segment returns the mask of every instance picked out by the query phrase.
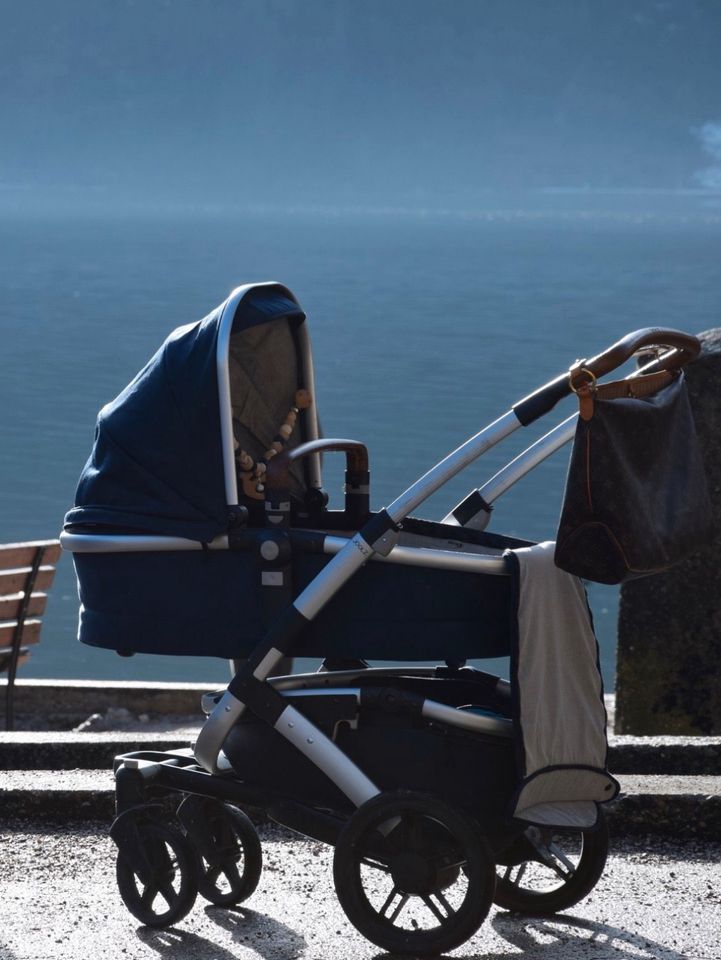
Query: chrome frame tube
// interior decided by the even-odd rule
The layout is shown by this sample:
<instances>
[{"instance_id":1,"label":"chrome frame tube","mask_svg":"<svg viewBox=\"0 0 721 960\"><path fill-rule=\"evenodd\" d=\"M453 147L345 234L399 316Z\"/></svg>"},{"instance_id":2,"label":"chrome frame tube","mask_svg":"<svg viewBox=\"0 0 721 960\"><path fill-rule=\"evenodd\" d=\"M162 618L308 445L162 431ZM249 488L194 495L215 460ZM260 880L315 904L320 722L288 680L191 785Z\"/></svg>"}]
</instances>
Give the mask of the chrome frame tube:
<instances>
[{"instance_id":1,"label":"chrome frame tube","mask_svg":"<svg viewBox=\"0 0 721 960\"><path fill-rule=\"evenodd\" d=\"M221 535L206 544L185 538L150 535L122 535L104 534L100 535L84 534L62 531L59 538L63 549L75 553L123 553L146 552L197 551L205 549L218 550L229 550L229 543L227 535Z\"/></svg>"},{"instance_id":2,"label":"chrome frame tube","mask_svg":"<svg viewBox=\"0 0 721 960\"><path fill-rule=\"evenodd\" d=\"M480 456L523 425L512 410L501 417L462 444L432 468L387 507L387 512L395 523L399 523L418 506L453 477Z\"/></svg>"},{"instance_id":3,"label":"chrome frame tube","mask_svg":"<svg viewBox=\"0 0 721 960\"><path fill-rule=\"evenodd\" d=\"M305 411L305 419L308 442L319 439L319 429L316 394L312 349L310 335L305 320L298 326L298 341L301 353L303 380L306 388L311 394L312 402L309 408ZM318 489L322 488L321 463L320 453L314 453L308 456L311 488Z\"/></svg>"},{"instance_id":4,"label":"chrome frame tube","mask_svg":"<svg viewBox=\"0 0 721 960\"><path fill-rule=\"evenodd\" d=\"M327 671L302 674L295 674L283 677L271 678L267 681L277 690L281 692L296 690L313 690L317 688L334 687L338 685L342 688L343 684L352 684L367 677L387 676L391 678L401 676L414 676L423 677L435 675L436 666L421 666L396 668L372 667L346 671Z\"/></svg>"},{"instance_id":5,"label":"chrome frame tube","mask_svg":"<svg viewBox=\"0 0 721 960\"><path fill-rule=\"evenodd\" d=\"M486 502L492 503L529 472L567 443L574 438L578 414L573 414L542 437L511 461L480 488L479 492Z\"/></svg>"},{"instance_id":6,"label":"chrome frame tube","mask_svg":"<svg viewBox=\"0 0 721 960\"><path fill-rule=\"evenodd\" d=\"M101 554L106 553L166 552L201 551L204 547L200 542L183 538L142 535L96 535L61 532L60 539L63 549L75 553ZM508 571L503 558L470 553L457 553L429 548L396 546L387 557L374 553L369 558L375 562L379 562L465 571L491 575L506 575ZM338 555L351 541L342 537L326 536L324 540L323 552L331 556ZM217 550L229 550L229 544L227 535L221 535L205 545L206 549Z\"/></svg>"},{"instance_id":7,"label":"chrome frame tube","mask_svg":"<svg viewBox=\"0 0 721 960\"><path fill-rule=\"evenodd\" d=\"M227 767L226 763L222 762L221 753L223 744L230 730L243 714L246 708L244 704L226 690L219 702L207 717L200 731L194 746L194 756L197 762L210 773L216 774Z\"/></svg>"},{"instance_id":8,"label":"chrome frame tube","mask_svg":"<svg viewBox=\"0 0 721 960\"><path fill-rule=\"evenodd\" d=\"M283 711L275 724L275 729L301 752L337 786L357 807L380 793L379 788L330 739L293 706L289 704Z\"/></svg>"},{"instance_id":9,"label":"chrome frame tube","mask_svg":"<svg viewBox=\"0 0 721 960\"><path fill-rule=\"evenodd\" d=\"M243 298L256 284L245 284L234 289L223 305L220 319L216 345L216 366L218 386L218 396L226 503L230 506L238 505L238 494L235 464L235 457L232 421L232 405L228 361L230 337L237 307Z\"/></svg>"},{"instance_id":10,"label":"chrome frame tube","mask_svg":"<svg viewBox=\"0 0 721 960\"><path fill-rule=\"evenodd\" d=\"M483 574L504 576L509 574L507 563L502 556L486 556L469 552L465 553L422 547L395 546L386 557L375 553L371 558L373 562L429 567L439 569L448 569ZM341 537L326 536L323 547L323 552L330 555L339 553L349 541Z\"/></svg>"},{"instance_id":11,"label":"chrome frame tube","mask_svg":"<svg viewBox=\"0 0 721 960\"><path fill-rule=\"evenodd\" d=\"M365 541L360 534L355 534L306 587L292 603L307 620L312 620L351 576L373 556L373 550Z\"/></svg>"},{"instance_id":12,"label":"chrome frame tube","mask_svg":"<svg viewBox=\"0 0 721 960\"><path fill-rule=\"evenodd\" d=\"M425 700L422 709L422 716L429 720L462 729L485 734L507 738L513 738L513 722L509 719L501 717L494 718L476 714L431 700Z\"/></svg>"},{"instance_id":13,"label":"chrome frame tube","mask_svg":"<svg viewBox=\"0 0 721 960\"><path fill-rule=\"evenodd\" d=\"M507 738L513 738L513 723L510 719L499 716L491 717L473 713L429 699L425 699L422 708L422 716L431 721L466 730ZM361 700L361 688L357 687L328 686L320 692L328 696L337 695L354 696L359 704ZM317 694L318 690L307 687L283 690L288 699L301 703L303 698ZM362 675L357 678L362 681Z\"/></svg>"},{"instance_id":14,"label":"chrome frame tube","mask_svg":"<svg viewBox=\"0 0 721 960\"><path fill-rule=\"evenodd\" d=\"M573 414L535 442L489 479L478 491L485 501L490 505L537 466L567 443L574 438L578 414ZM454 511L462 504L461 500L441 521L451 525L459 525L454 516Z\"/></svg>"}]
</instances>

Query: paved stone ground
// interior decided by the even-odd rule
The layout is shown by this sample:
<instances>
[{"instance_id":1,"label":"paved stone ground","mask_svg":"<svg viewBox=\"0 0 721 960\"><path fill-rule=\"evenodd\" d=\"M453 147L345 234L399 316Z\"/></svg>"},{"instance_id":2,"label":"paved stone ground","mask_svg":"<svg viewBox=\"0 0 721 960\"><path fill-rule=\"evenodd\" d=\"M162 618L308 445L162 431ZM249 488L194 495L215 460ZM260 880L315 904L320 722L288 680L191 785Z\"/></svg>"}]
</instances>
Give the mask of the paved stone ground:
<instances>
[{"instance_id":1,"label":"paved stone ground","mask_svg":"<svg viewBox=\"0 0 721 960\"><path fill-rule=\"evenodd\" d=\"M16 821L0 828L0 960L256 960L377 960L388 957L354 931L334 897L331 874L332 852L320 844L296 839L278 828L263 829L264 871L257 891L242 908L230 910L204 906L200 898L187 918L169 931L153 931L139 926L120 901L114 881L114 849L102 825L90 825L83 829L37 828ZM493 908L481 931L452 955L467 960L498 960L515 957L537 960L719 960L721 953L721 846L655 840L618 843L599 884L582 904L550 920L525 919Z\"/></svg>"}]
</instances>

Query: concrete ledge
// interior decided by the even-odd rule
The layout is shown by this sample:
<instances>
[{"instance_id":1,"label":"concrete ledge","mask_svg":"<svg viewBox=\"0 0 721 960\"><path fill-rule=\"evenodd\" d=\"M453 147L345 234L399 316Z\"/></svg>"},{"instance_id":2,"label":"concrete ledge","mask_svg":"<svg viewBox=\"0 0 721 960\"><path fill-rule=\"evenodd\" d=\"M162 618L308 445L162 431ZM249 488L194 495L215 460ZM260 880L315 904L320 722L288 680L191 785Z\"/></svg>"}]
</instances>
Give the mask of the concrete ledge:
<instances>
[{"instance_id":1,"label":"concrete ledge","mask_svg":"<svg viewBox=\"0 0 721 960\"><path fill-rule=\"evenodd\" d=\"M195 740L200 724L192 734L190 730L153 732L121 731L97 733L47 732L0 732L0 771L23 770L111 770L115 755L138 750L169 750L188 746ZM0 772L0 784L4 778Z\"/></svg>"},{"instance_id":2,"label":"concrete ledge","mask_svg":"<svg viewBox=\"0 0 721 960\"><path fill-rule=\"evenodd\" d=\"M114 815L114 778L111 769L86 771L73 770L67 771L7 771L0 774L0 818L19 817L35 821L81 822L91 820L111 821Z\"/></svg>"},{"instance_id":3,"label":"concrete ledge","mask_svg":"<svg viewBox=\"0 0 721 960\"><path fill-rule=\"evenodd\" d=\"M137 749L151 748L161 750L186 746L196 737L201 725L201 716L199 712L189 717L167 716L161 721L145 723L135 722L131 728L100 732L40 731L0 732L0 769L55 769L82 768L86 769L110 767L115 755ZM609 767L614 774L631 775L712 775L721 770L721 738L687 738L667 737L661 738L611 737L609 753Z\"/></svg>"},{"instance_id":4,"label":"concrete ledge","mask_svg":"<svg viewBox=\"0 0 721 960\"><path fill-rule=\"evenodd\" d=\"M647 834L674 838L696 838L712 841L721 840L721 776L673 776L640 776L626 777L620 776L621 796L607 808L611 831L618 836Z\"/></svg>"},{"instance_id":5,"label":"concrete ledge","mask_svg":"<svg viewBox=\"0 0 721 960\"><path fill-rule=\"evenodd\" d=\"M612 773L633 774L694 775L713 774L721 769L721 737L685 737L675 736L651 737L610 736L609 741L609 767Z\"/></svg>"},{"instance_id":6,"label":"concrete ledge","mask_svg":"<svg viewBox=\"0 0 721 960\"><path fill-rule=\"evenodd\" d=\"M103 713L112 709L122 709L136 715L201 715L200 701L203 694L220 688L221 684L182 683L133 681L65 680L19 680L15 683L15 701L19 727L27 727L26 717L39 718L50 728L69 728L95 713ZM5 684L0 680L0 689Z\"/></svg>"},{"instance_id":7,"label":"concrete ledge","mask_svg":"<svg viewBox=\"0 0 721 960\"><path fill-rule=\"evenodd\" d=\"M721 776L681 777L640 776L636 777L620 777L622 795L607 808L612 834L616 836L655 835L677 838L695 838L711 841L721 841ZM81 822L95 820L110 822L114 814L114 781L110 769L57 771L21 770L3 772L0 776L0 818L18 817L39 821Z\"/></svg>"}]
</instances>

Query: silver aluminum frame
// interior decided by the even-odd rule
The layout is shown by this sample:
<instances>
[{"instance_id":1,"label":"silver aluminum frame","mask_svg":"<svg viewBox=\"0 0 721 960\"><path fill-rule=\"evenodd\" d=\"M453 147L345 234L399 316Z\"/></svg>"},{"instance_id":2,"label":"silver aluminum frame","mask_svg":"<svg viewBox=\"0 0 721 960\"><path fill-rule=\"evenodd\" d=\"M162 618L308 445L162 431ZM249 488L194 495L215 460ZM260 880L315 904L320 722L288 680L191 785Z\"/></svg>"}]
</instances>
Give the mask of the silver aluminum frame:
<instances>
[{"instance_id":1,"label":"silver aluminum frame","mask_svg":"<svg viewBox=\"0 0 721 960\"><path fill-rule=\"evenodd\" d=\"M339 695L354 696L359 704L362 692L358 686L342 687L343 679L362 680L363 676L426 676L434 674L434 668L396 669L369 669L361 671L328 672L326 683L322 673L274 679L269 682L286 697L288 703L273 727L330 778L341 791L357 806L379 794L381 790L335 744L330 738L293 706L293 702L322 691L324 695ZM425 698L421 708L421 715L429 721L480 734L508 739L513 739L513 722L509 719L476 714ZM244 712L244 705L226 691L210 714L195 746L194 758L208 770L204 744L209 724L215 736L229 723L222 740ZM214 758L211 773L231 771L232 766L220 749Z\"/></svg>"},{"instance_id":2,"label":"silver aluminum frame","mask_svg":"<svg viewBox=\"0 0 721 960\"><path fill-rule=\"evenodd\" d=\"M63 531L59 536L64 550L76 553L113 553L201 551L204 546L197 541L183 538L144 535L102 535L80 534ZM507 564L501 557L421 547L396 546L387 557L376 553L369 558L377 562L455 570L490 575L507 575ZM336 556L349 542L349 538L328 535L324 537L323 553ZM205 548L213 550L229 550L228 536L222 535L207 544Z\"/></svg>"},{"instance_id":3,"label":"silver aluminum frame","mask_svg":"<svg viewBox=\"0 0 721 960\"><path fill-rule=\"evenodd\" d=\"M204 549L219 550L229 550L229 541L227 535L218 536L206 544L186 538L151 535L125 535L103 534L99 535L75 533L63 530L60 534L60 541L64 550L76 553L118 553L200 551Z\"/></svg>"},{"instance_id":4,"label":"silver aluminum frame","mask_svg":"<svg viewBox=\"0 0 721 960\"><path fill-rule=\"evenodd\" d=\"M298 341L301 355L303 379L306 389L310 392L313 402L306 412L305 422L308 442L319 440L319 428L317 412L315 379L312 349L309 331L304 320L298 327ZM321 462L321 456L317 452L309 456L309 464L310 484L313 489L322 489Z\"/></svg>"},{"instance_id":5,"label":"silver aluminum frame","mask_svg":"<svg viewBox=\"0 0 721 960\"><path fill-rule=\"evenodd\" d=\"M461 710L451 706L426 698L421 709L422 716L429 720L460 729L506 738L513 738L513 724L511 720L503 717L492 717ZM324 695L353 695L360 704L361 692L359 687L332 686L327 688L321 688ZM310 686L284 691L284 695L291 701L315 694L319 690ZM395 675L410 675L406 672ZM382 670L380 675L384 675ZM379 675L376 671L375 676Z\"/></svg>"},{"instance_id":6,"label":"silver aluminum frame","mask_svg":"<svg viewBox=\"0 0 721 960\"><path fill-rule=\"evenodd\" d=\"M449 480L489 449L523 425L511 410L467 441L433 467L389 506L387 512L394 523L399 523L415 508ZM357 532L293 601L293 606L306 620L312 620L358 569L374 556L376 550ZM233 725L244 709L244 705L227 690L206 721L195 744L195 757L199 764L211 772L218 772L223 743ZM355 802L356 790L353 786L353 796L344 789L349 784L347 772L348 757L316 728L312 759L315 765ZM266 680L270 670L265 671L265 677L257 668L253 675L259 680ZM290 729L282 726L275 728L290 740Z\"/></svg>"},{"instance_id":7,"label":"silver aluminum frame","mask_svg":"<svg viewBox=\"0 0 721 960\"><path fill-rule=\"evenodd\" d=\"M511 410L469 439L453 451L420 478L385 509L396 525L401 521L430 496L457 474L483 454L522 426L515 413Z\"/></svg>"},{"instance_id":8,"label":"silver aluminum frame","mask_svg":"<svg viewBox=\"0 0 721 960\"><path fill-rule=\"evenodd\" d=\"M544 460L574 438L578 418L578 414L574 413L530 446L506 465L477 490L480 496L490 505ZM452 526L460 526L453 512L464 502L460 501L441 521ZM487 517L479 524L475 522L480 514L475 514L464 524L466 527L484 529ZM628 373L627 379L634 379L644 375L644 366Z\"/></svg>"},{"instance_id":9,"label":"silver aluminum frame","mask_svg":"<svg viewBox=\"0 0 721 960\"><path fill-rule=\"evenodd\" d=\"M482 487L478 488L478 492L485 502L490 505L537 466L567 443L574 438L578 415L573 414L535 442L506 465L486 482ZM454 515L454 511L465 501L461 501L441 520L444 524L460 526ZM476 515L467 521L464 525L473 528Z\"/></svg>"}]
</instances>

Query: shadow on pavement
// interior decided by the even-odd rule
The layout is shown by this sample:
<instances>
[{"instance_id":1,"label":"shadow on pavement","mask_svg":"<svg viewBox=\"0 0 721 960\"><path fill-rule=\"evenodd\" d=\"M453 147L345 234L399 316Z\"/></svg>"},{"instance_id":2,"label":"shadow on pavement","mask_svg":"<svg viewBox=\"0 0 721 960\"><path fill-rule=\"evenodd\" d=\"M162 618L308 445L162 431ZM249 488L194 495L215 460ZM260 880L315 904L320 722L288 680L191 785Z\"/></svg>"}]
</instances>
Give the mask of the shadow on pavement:
<instances>
[{"instance_id":1,"label":"shadow on pavement","mask_svg":"<svg viewBox=\"0 0 721 960\"><path fill-rule=\"evenodd\" d=\"M689 956L647 938L613 926L567 915L556 916L551 918L531 918L500 912L493 917L491 924L497 934L512 947L522 951L523 960L581 960L585 957L606 957L612 954L615 960L689 960ZM454 955L453 960L507 960L516 953L503 948L501 953L482 951L478 953ZM401 960L393 954L381 953L375 955L371 960Z\"/></svg>"},{"instance_id":2,"label":"shadow on pavement","mask_svg":"<svg viewBox=\"0 0 721 960\"><path fill-rule=\"evenodd\" d=\"M568 915L559 915L547 918L529 918L501 912L496 914L491 923L496 933L513 946L523 951L525 960L578 960L586 954L599 956L599 948L605 948L620 960L627 958L634 960L689 960L686 956L669 947L640 935L618 927ZM484 960L494 960L486 954Z\"/></svg>"},{"instance_id":3,"label":"shadow on pavement","mask_svg":"<svg viewBox=\"0 0 721 960\"><path fill-rule=\"evenodd\" d=\"M304 937L292 928L268 916L246 908L237 907L233 909L206 907L207 916L231 934L234 940L249 946L265 960L290 960L301 955L307 945Z\"/></svg>"},{"instance_id":4,"label":"shadow on pavement","mask_svg":"<svg viewBox=\"0 0 721 960\"><path fill-rule=\"evenodd\" d=\"M289 927L273 919L250 910L206 907L206 916L232 935L235 941L248 947L265 960L290 960L301 955L305 947L305 939ZM139 939L162 958L173 960L237 960L237 953L220 946L209 939L183 930L173 929L155 930L141 926L136 932Z\"/></svg>"},{"instance_id":5,"label":"shadow on pavement","mask_svg":"<svg viewBox=\"0 0 721 960\"><path fill-rule=\"evenodd\" d=\"M250 948L265 960L290 960L301 955L305 947L305 940L296 932L278 921L251 910L206 907L205 913L208 918L231 934L234 940ZM213 960L237 960L237 953L226 949L206 938L184 930L169 929L163 930L153 930L147 927L139 927L136 933L139 940L161 957L176 960L202 960L206 957Z\"/></svg>"}]
</instances>

